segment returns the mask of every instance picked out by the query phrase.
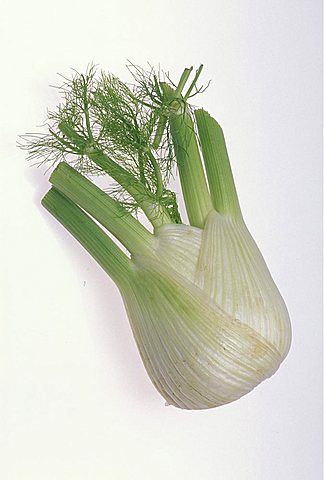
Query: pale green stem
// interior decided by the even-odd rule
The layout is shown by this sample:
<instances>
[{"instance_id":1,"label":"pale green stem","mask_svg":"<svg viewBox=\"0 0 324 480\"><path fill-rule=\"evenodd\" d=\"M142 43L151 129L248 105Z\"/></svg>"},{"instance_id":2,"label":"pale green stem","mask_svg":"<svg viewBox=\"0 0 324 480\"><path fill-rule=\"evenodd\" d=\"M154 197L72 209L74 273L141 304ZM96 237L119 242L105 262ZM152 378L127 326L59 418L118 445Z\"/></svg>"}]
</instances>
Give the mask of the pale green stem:
<instances>
[{"instance_id":1,"label":"pale green stem","mask_svg":"<svg viewBox=\"0 0 324 480\"><path fill-rule=\"evenodd\" d=\"M180 96L185 85L193 69L193 67L192 67L184 69L179 81L174 94L176 98Z\"/></svg>"},{"instance_id":2,"label":"pale green stem","mask_svg":"<svg viewBox=\"0 0 324 480\"><path fill-rule=\"evenodd\" d=\"M195 115L198 131L201 148L203 155L209 186L214 207L218 212L231 215L238 218L242 216L228 155L222 129L215 119L210 116L209 113L201 109L195 110Z\"/></svg>"},{"instance_id":3,"label":"pale green stem","mask_svg":"<svg viewBox=\"0 0 324 480\"><path fill-rule=\"evenodd\" d=\"M169 119L171 134L176 156L182 191L190 224L203 229L208 213L213 209L213 207L206 180L195 132L192 118L186 104L175 98L174 103L174 113L171 111ZM167 84L160 84L168 99L172 100L174 92Z\"/></svg>"},{"instance_id":4,"label":"pale green stem","mask_svg":"<svg viewBox=\"0 0 324 480\"><path fill-rule=\"evenodd\" d=\"M162 196L163 192L163 183L161 171L157 161L156 160L151 150L147 150L146 154L147 153L151 163L152 164L157 183L156 196L158 199Z\"/></svg>"},{"instance_id":5,"label":"pale green stem","mask_svg":"<svg viewBox=\"0 0 324 480\"><path fill-rule=\"evenodd\" d=\"M59 128L62 132L65 135L79 147L83 150L86 155L104 171L123 187L135 200L142 209L152 224L154 228L160 227L162 224L173 223L172 222L165 208L158 203L158 199L132 174L119 165L107 155L95 148L86 146L86 140L79 135L68 125L64 122L60 122Z\"/></svg>"},{"instance_id":6,"label":"pale green stem","mask_svg":"<svg viewBox=\"0 0 324 480\"><path fill-rule=\"evenodd\" d=\"M42 205L69 231L92 256L107 273L118 286L122 286L130 281L133 273L132 262L86 213L77 206L57 190L53 187L45 196L42 201Z\"/></svg>"},{"instance_id":7,"label":"pale green stem","mask_svg":"<svg viewBox=\"0 0 324 480\"><path fill-rule=\"evenodd\" d=\"M165 129L167 124L168 119L167 115L161 114L159 119L154 138L152 145L154 149L158 148L161 142L163 135ZM181 76L178 84L173 94L174 98L181 98L182 92L185 85L188 80L193 68L185 68ZM202 64L196 71L195 76L186 94L182 99L187 100L192 90L196 84L201 72L203 68ZM156 78L154 78L156 88L161 92L165 91L165 87L158 83Z\"/></svg>"},{"instance_id":8,"label":"pale green stem","mask_svg":"<svg viewBox=\"0 0 324 480\"><path fill-rule=\"evenodd\" d=\"M161 114L159 118L157 127L152 146L155 150L158 148L161 142L163 135L165 129L167 124L168 118L166 115ZM192 71L192 67L184 69L184 70L181 76L178 84L174 92L174 98L180 98L183 89ZM164 88L158 82L155 77L155 85L158 90L162 93ZM194 88L193 87L195 83L195 79L191 84L190 88Z\"/></svg>"},{"instance_id":9,"label":"pale green stem","mask_svg":"<svg viewBox=\"0 0 324 480\"><path fill-rule=\"evenodd\" d=\"M194 125L190 114L185 113L183 114L175 114L170 117L170 130L174 145L176 155L179 174L183 195L190 224L203 229L208 214L213 208L205 177L198 146L194 130Z\"/></svg>"},{"instance_id":10,"label":"pale green stem","mask_svg":"<svg viewBox=\"0 0 324 480\"><path fill-rule=\"evenodd\" d=\"M81 76L83 83L83 94L84 112L87 130L87 132L91 141L93 141L93 138L91 126L89 111L89 107L87 95L87 89L86 82L83 74Z\"/></svg>"},{"instance_id":11,"label":"pale green stem","mask_svg":"<svg viewBox=\"0 0 324 480\"><path fill-rule=\"evenodd\" d=\"M203 65L200 65L196 72L195 76L187 92L184 96L184 100L186 101L190 96L191 93L197 82L203 68Z\"/></svg>"},{"instance_id":12,"label":"pale green stem","mask_svg":"<svg viewBox=\"0 0 324 480\"><path fill-rule=\"evenodd\" d=\"M62 161L53 172L49 179L53 186L72 201L83 209L98 221L102 225L110 231L132 254L142 253L153 247L154 238L152 234L123 207L119 203L66 163Z\"/></svg>"},{"instance_id":13,"label":"pale green stem","mask_svg":"<svg viewBox=\"0 0 324 480\"><path fill-rule=\"evenodd\" d=\"M165 129L167 124L167 120L168 120L167 116L161 114L161 115L158 120L158 122L155 133L154 138L152 143L152 147L153 149L157 149L160 145L164 132Z\"/></svg>"}]
</instances>

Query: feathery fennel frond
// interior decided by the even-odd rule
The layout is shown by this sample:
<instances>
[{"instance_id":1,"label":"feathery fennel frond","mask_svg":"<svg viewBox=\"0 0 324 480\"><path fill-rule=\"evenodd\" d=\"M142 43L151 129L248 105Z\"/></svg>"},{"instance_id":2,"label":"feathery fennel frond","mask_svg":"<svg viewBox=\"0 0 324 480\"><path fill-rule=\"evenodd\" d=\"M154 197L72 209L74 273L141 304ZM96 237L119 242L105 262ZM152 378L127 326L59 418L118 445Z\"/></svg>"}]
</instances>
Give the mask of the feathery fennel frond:
<instances>
[{"instance_id":1,"label":"feathery fennel frond","mask_svg":"<svg viewBox=\"0 0 324 480\"><path fill-rule=\"evenodd\" d=\"M167 186L174 164L174 153L168 137L169 133L165 132L156 149L153 145L153 141L159 114L156 110L156 105L143 103L137 93L139 86L126 84L112 74L98 73L93 65L83 75L75 71L71 79L64 78L64 82L59 89L62 100L56 111L49 112L46 133L24 135L22 145L29 153L28 159L53 165L61 161L65 161L73 166L80 172L86 175L95 175L107 173L116 180L118 196L126 198L125 204L130 210L142 208L142 200L145 196L150 197L150 202L160 206L171 215L171 221L178 221L179 215L174 199ZM103 156L111 162L98 162L98 155ZM116 166L122 167L116 170Z\"/></svg>"}]
</instances>

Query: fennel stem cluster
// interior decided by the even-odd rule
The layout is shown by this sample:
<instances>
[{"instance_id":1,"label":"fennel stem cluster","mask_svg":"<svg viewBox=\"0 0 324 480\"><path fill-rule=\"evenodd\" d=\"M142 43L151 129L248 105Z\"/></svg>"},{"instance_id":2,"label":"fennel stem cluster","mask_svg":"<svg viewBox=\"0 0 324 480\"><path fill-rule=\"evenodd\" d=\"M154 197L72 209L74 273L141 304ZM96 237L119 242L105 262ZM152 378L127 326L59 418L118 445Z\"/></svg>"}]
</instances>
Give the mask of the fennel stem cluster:
<instances>
[{"instance_id":1,"label":"fennel stem cluster","mask_svg":"<svg viewBox=\"0 0 324 480\"><path fill-rule=\"evenodd\" d=\"M243 220L222 130L217 121L204 110L190 105L190 99L205 89L196 87L203 66L194 73L192 68L185 68L177 84L152 69L147 72L131 64L129 68L135 84L128 85L112 74L98 73L93 66L84 74L75 73L72 79L65 79L60 91L63 99L57 110L49 114L46 134L27 134L21 147L28 151L30 160L41 159L39 163L50 162L56 166L49 179L52 186L41 203L87 250L119 287L142 360L153 383L169 404L186 409L210 408L236 400L275 372L287 354L291 339L290 321L286 307L262 257ZM182 223L177 203L177 194L169 189L170 178L176 169L178 173L189 225ZM108 190L99 188L90 178L96 174L113 181ZM152 226L153 234L136 218L137 209L145 213ZM112 237L119 240L128 251L129 256L117 246Z\"/></svg>"}]
</instances>

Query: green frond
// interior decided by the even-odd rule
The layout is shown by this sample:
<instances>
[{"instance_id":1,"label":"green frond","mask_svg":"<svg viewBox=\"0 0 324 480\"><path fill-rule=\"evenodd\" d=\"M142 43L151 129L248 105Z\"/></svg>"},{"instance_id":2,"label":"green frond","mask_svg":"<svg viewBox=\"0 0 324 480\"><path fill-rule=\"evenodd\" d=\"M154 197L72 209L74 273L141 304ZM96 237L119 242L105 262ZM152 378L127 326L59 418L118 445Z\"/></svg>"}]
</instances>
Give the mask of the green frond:
<instances>
[{"instance_id":1,"label":"green frond","mask_svg":"<svg viewBox=\"0 0 324 480\"><path fill-rule=\"evenodd\" d=\"M150 219L155 226L169 221L176 222L180 221L175 194L169 190L168 186L176 164L174 143L170 131L170 117L175 110L186 106L186 98L181 95L192 69L186 69L176 87L170 79L168 74L150 66L145 70L129 62L127 66L133 77L133 84L126 83L110 73L99 72L94 65L90 65L84 73L74 71L71 78L62 77L63 83L58 89L61 96L61 102L56 110L49 112L46 127L46 133L23 135L21 146L28 151L28 159L38 164L46 163L51 167L62 161L69 163L81 173L87 176L107 174L114 179L115 184L110 192L132 212L141 209L147 214L152 211L149 202L162 215L161 219ZM164 93L163 82L174 85L177 95L170 98ZM201 70L201 66L185 95L189 97L196 87L196 83Z\"/></svg>"}]
</instances>

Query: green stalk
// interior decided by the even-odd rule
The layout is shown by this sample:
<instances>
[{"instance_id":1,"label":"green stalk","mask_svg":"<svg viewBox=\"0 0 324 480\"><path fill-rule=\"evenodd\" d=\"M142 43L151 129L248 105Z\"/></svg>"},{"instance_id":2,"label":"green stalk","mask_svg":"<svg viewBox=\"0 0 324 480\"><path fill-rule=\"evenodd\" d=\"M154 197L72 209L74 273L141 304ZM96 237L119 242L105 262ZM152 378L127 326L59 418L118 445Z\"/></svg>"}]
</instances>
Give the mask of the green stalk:
<instances>
[{"instance_id":1,"label":"green stalk","mask_svg":"<svg viewBox=\"0 0 324 480\"><path fill-rule=\"evenodd\" d=\"M180 96L185 85L188 80L193 69L193 67L189 67L191 68L185 68L181 76L178 84L174 93L174 95L176 98L180 97Z\"/></svg>"},{"instance_id":2,"label":"green stalk","mask_svg":"<svg viewBox=\"0 0 324 480\"><path fill-rule=\"evenodd\" d=\"M113 234L131 253L135 254L151 248L154 236L124 208L115 200L65 162L61 162L53 172L49 179L53 186L67 197L73 202L78 205L93 217Z\"/></svg>"},{"instance_id":3,"label":"green stalk","mask_svg":"<svg viewBox=\"0 0 324 480\"><path fill-rule=\"evenodd\" d=\"M190 96L191 93L193 89L196 85L199 77L202 71L203 67L203 65L200 65L198 69L196 71L195 76L193 80L188 89L187 93L183 97L186 102Z\"/></svg>"},{"instance_id":4,"label":"green stalk","mask_svg":"<svg viewBox=\"0 0 324 480\"><path fill-rule=\"evenodd\" d=\"M152 144L152 148L155 149L156 149L160 146L167 123L168 118L164 115L161 115L158 120L156 131L154 137Z\"/></svg>"},{"instance_id":5,"label":"green stalk","mask_svg":"<svg viewBox=\"0 0 324 480\"><path fill-rule=\"evenodd\" d=\"M182 114L175 114L170 117L170 130L174 145L182 191L190 224L203 229L208 213L214 208L209 193L194 129L194 125L190 114L186 113Z\"/></svg>"},{"instance_id":6,"label":"green stalk","mask_svg":"<svg viewBox=\"0 0 324 480\"><path fill-rule=\"evenodd\" d=\"M223 214L228 214L234 217L240 218L242 216L235 185L230 164L222 129L215 119L210 116L209 113L199 108L195 113L200 143L206 170L209 186L214 207L217 211Z\"/></svg>"},{"instance_id":7,"label":"green stalk","mask_svg":"<svg viewBox=\"0 0 324 480\"><path fill-rule=\"evenodd\" d=\"M156 196L158 199L162 196L163 192L163 181L162 177L161 170L152 152L148 149L146 152L153 168L157 184L156 192Z\"/></svg>"},{"instance_id":8,"label":"green stalk","mask_svg":"<svg viewBox=\"0 0 324 480\"><path fill-rule=\"evenodd\" d=\"M129 281L129 278L132 274L132 262L86 213L53 187L45 196L42 201L42 205L69 231L100 265L118 286L122 286Z\"/></svg>"},{"instance_id":9,"label":"green stalk","mask_svg":"<svg viewBox=\"0 0 324 480\"><path fill-rule=\"evenodd\" d=\"M161 114L159 118L154 139L152 145L154 149L158 148L161 142L163 134L167 124L168 116ZM193 69L193 67L185 68L181 76L178 84L173 94L174 98L181 98L182 92L188 80ZM204 65L200 65L200 67L196 71L195 76L189 87L189 88L185 96L183 97L185 101L189 98L191 92L195 86L202 70ZM163 93L163 87L158 82L155 76L154 80L156 88L160 93Z\"/></svg>"},{"instance_id":10,"label":"green stalk","mask_svg":"<svg viewBox=\"0 0 324 480\"><path fill-rule=\"evenodd\" d=\"M174 99L172 107L177 108L177 111L170 113L169 121L171 134L174 146L181 185L186 208L190 224L203 229L208 213L213 209L213 207L207 184L194 128L194 124L190 113L186 109L186 104L180 99ZM162 89L169 99L173 98L174 92L167 84L161 84Z\"/></svg>"},{"instance_id":11,"label":"green stalk","mask_svg":"<svg viewBox=\"0 0 324 480\"><path fill-rule=\"evenodd\" d=\"M78 134L65 122L61 122L58 127L62 132L65 135L80 148L83 149L85 154L97 165L109 175L124 188L125 188L143 210L147 217L155 228L168 223L172 223L172 222L165 208L159 204L157 199L155 197L136 177L119 165L107 155L95 148L91 147L87 147L85 139Z\"/></svg>"},{"instance_id":12,"label":"green stalk","mask_svg":"<svg viewBox=\"0 0 324 480\"><path fill-rule=\"evenodd\" d=\"M84 75L81 75L81 77L83 85L83 92L82 96L84 105L84 113L86 124L87 132L90 140L93 141L93 137L92 132L90 119L89 108L89 104L87 96L87 84Z\"/></svg>"}]
</instances>

